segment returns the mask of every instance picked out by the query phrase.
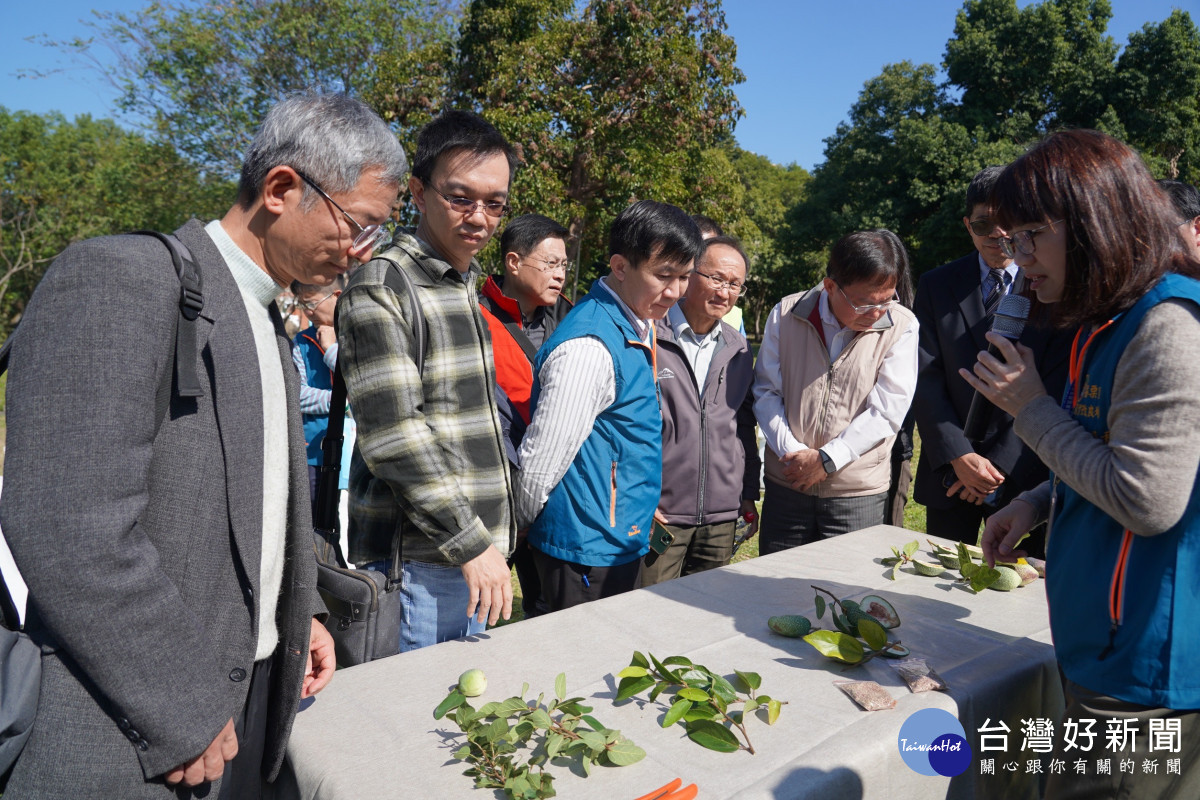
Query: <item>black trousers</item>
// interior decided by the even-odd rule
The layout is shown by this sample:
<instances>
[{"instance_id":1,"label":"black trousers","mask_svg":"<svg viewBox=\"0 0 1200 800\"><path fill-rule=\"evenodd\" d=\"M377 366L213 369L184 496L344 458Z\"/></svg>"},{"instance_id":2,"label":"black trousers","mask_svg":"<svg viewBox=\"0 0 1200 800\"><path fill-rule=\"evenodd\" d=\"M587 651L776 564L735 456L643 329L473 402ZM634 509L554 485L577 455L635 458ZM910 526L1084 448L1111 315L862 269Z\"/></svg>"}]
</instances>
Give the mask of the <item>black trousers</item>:
<instances>
[{"instance_id":1,"label":"black trousers","mask_svg":"<svg viewBox=\"0 0 1200 800\"><path fill-rule=\"evenodd\" d=\"M249 692L240 717L234 720L238 743L238 752L234 759L226 763L217 800L255 800L262 797L264 784L263 761L267 729L269 692L275 656L255 663L250 680Z\"/></svg>"},{"instance_id":2,"label":"black trousers","mask_svg":"<svg viewBox=\"0 0 1200 800\"><path fill-rule=\"evenodd\" d=\"M541 592L547 611L555 611L618 594L640 587L641 558L627 563L608 567L590 566L564 561L546 554L535 547L530 547L541 583Z\"/></svg>"},{"instance_id":3,"label":"black trousers","mask_svg":"<svg viewBox=\"0 0 1200 800\"><path fill-rule=\"evenodd\" d=\"M874 495L840 498L819 498L767 480L765 486L760 533L760 553L764 555L811 543L834 536L885 523L888 495L886 491Z\"/></svg>"}]
</instances>

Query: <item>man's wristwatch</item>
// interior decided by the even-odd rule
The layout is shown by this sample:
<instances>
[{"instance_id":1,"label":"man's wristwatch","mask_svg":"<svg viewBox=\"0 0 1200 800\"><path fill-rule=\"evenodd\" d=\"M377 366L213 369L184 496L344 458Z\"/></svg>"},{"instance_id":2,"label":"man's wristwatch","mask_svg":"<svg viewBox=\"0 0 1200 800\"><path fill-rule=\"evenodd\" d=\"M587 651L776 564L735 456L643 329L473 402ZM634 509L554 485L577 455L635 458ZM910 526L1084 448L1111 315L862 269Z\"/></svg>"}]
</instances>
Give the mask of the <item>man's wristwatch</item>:
<instances>
[{"instance_id":1,"label":"man's wristwatch","mask_svg":"<svg viewBox=\"0 0 1200 800\"><path fill-rule=\"evenodd\" d=\"M818 450L820 455L823 467L827 475L831 474L837 470L834 463L830 456L823 450Z\"/></svg>"}]
</instances>

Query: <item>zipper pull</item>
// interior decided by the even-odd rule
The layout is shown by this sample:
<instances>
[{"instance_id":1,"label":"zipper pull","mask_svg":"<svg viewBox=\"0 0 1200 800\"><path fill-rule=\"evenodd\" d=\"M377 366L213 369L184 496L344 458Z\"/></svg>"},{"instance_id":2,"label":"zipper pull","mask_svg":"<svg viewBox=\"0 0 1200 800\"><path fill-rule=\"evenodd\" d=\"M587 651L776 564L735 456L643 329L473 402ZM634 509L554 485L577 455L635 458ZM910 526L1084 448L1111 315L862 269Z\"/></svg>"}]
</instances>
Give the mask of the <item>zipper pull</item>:
<instances>
[{"instance_id":1,"label":"zipper pull","mask_svg":"<svg viewBox=\"0 0 1200 800\"><path fill-rule=\"evenodd\" d=\"M1111 625L1108 644L1100 654L1098 660L1103 661L1115 650L1115 637L1119 627L1119 623L1114 620Z\"/></svg>"}]
</instances>

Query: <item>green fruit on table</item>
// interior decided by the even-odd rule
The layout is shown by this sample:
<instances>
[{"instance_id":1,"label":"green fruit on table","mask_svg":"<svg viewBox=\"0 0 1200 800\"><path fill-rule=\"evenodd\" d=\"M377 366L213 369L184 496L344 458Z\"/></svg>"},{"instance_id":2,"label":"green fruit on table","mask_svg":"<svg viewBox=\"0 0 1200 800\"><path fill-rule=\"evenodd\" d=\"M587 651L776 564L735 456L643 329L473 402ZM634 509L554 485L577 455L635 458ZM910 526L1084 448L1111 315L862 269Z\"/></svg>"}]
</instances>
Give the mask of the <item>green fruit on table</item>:
<instances>
[{"instance_id":1,"label":"green fruit on table","mask_svg":"<svg viewBox=\"0 0 1200 800\"><path fill-rule=\"evenodd\" d=\"M910 563L918 574L926 576L936 577L942 574L945 569L940 563L936 564L924 561L913 559Z\"/></svg>"},{"instance_id":2,"label":"green fruit on table","mask_svg":"<svg viewBox=\"0 0 1200 800\"><path fill-rule=\"evenodd\" d=\"M769 617L767 626L774 632L780 635L792 638L801 638L811 631L812 625L809 619L801 615L781 615Z\"/></svg>"},{"instance_id":3,"label":"green fruit on table","mask_svg":"<svg viewBox=\"0 0 1200 800\"><path fill-rule=\"evenodd\" d=\"M1010 591L1023 585L1022 580L1022 576L1015 570L1009 567L997 565L996 570L1000 573L1000 577L994 582L988 587L998 591Z\"/></svg>"},{"instance_id":4,"label":"green fruit on table","mask_svg":"<svg viewBox=\"0 0 1200 800\"><path fill-rule=\"evenodd\" d=\"M937 558L944 568L954 570L959 569L960 565L959 559L956 555L942 551L935 552Z\"/></svg>"},{"instance_id":5,"label":"green fruit on table","mask_svg":"<svg viewBox=\"0 0 1200 800\"><path fill-rule=\"evenodd\" d=\"M470 669L465 672L459 677L458 686L459 692L466 697L473 697L481 695L487 689L487 678L483 671L479 669Z\"/></svg>"}]
</instances>

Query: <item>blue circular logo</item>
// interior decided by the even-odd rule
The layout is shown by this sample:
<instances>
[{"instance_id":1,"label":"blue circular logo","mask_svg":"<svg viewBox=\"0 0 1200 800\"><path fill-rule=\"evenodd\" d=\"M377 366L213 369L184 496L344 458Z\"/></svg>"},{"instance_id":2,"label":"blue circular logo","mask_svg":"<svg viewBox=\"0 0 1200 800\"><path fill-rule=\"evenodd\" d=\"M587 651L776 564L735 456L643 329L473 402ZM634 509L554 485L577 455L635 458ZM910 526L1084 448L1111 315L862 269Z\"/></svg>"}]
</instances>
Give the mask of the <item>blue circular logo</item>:
<instances>
[{"instance_id":1,"label":"blue circular logo","mask_svg":"<svg viewBox=\"0 0 1200 800\"><path fill-rule=\"evenodd\" d=\"M966 739L964 728L956 717L942 709L931 708L920 710L909 716L902 726L898 738L899 752L906 765L921 775L954 777L964 772L969 768L972 758L972 751Z\"/></svg>"}]
</instances>

